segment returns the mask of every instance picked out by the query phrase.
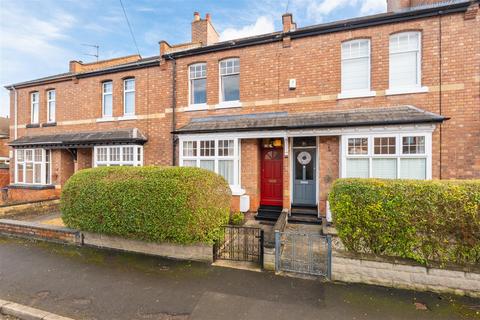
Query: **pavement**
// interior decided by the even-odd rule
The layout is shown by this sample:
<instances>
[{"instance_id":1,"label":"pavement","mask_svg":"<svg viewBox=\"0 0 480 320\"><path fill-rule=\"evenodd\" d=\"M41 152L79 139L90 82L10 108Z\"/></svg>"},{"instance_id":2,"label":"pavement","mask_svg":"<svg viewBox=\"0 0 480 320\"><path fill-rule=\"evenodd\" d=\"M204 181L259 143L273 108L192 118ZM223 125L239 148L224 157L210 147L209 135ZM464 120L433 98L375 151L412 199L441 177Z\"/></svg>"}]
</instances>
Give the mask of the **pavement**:
<instances>
[{"instance_id":1,"label":"pavement","mask_svg":"<svg viewBox=\"0 0 480 320\"><path fill-rule=\"evenodd\" d=\"M342 284L277 276L272 273L247 271L212 266L200 263L168 260L159 258L133 254L0 237L0 299L11 301L75 319L129 319L210 320L223 319L267 320L298 319L382 319L480 319L480 300L454 296L392 289L374 286ZM425 306L427 310L418 310L414 303Z\"/></svg>"}]
</instances>

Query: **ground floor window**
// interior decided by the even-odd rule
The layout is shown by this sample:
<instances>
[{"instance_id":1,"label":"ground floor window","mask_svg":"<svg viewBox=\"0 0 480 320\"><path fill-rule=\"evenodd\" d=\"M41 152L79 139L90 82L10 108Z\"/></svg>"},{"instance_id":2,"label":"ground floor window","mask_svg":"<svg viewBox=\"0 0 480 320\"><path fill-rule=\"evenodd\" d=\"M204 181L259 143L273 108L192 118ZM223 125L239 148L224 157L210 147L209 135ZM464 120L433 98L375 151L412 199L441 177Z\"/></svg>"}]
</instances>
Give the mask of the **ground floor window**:
<instances>
[{"instance_id":1,"label":"ground floor window","mask_svg":"<svg viewBox=\"0 0 480 320\"><path fill-rule=\"evenodd\" d=\"M342 177L363 178L404 179L431 179L431 133L410 133L408 134L386 134L342 136Z\"/></svg>"},{"instance_id":2,"label":"ground floor window","mask_svg":"<svg viewBox=\"0 0 480 320\"><path fill-rule=\"evenodd\" d=\"M51 184L51 150L41 149L19 149L15 151L15 183L24 184L46 185Z\"/></svg>"},{"instance_id":3,"label":"ground floor window","mask_svg":"<svg viewBox=\"0 0 480 320\"><path fill-rule=\"evenodd\" d=\"M94 167L107 166L143 166L143 146L135 145L121 145L119 146L94 146Z\"/></svg>"},{"instance_id":4,"label":"ground floor window","mask_svg":"<svg viewBox=\"0 0 480 320\"><path fill-rule=\"evenodd\" d=\"M239 175L239 146L238 139L202 139L196 140L191 139L187 140L182 140L180 144L180 166L187 166L198 167L213 171L226 179L230 186L238 186L240 182Z\"/></svg>"}]
</instances>

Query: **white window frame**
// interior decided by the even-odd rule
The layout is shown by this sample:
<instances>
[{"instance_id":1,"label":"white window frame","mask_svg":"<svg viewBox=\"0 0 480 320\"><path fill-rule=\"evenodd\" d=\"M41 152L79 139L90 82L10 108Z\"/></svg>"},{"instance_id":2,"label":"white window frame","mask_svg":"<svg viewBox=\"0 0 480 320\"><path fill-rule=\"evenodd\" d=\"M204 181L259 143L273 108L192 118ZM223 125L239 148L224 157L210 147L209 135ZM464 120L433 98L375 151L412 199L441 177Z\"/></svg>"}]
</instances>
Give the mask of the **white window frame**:
<instances>
[{"instance_id":1,"label":"white window frame","mask_svg":"<svg viewBox=\"0 0 480 320\"><path fill-rule=\"evenodd\" d=\"M134 116L136 112L136 96L135 92L136 88L136 82L135 78L128 78L123 80L123 104L124 116ZM126 112L126 97L127 93L132 93L132 91L134 96L133 103L133 112L129 113ZM129 89L129 90L126 89L126 85L128 81L133 81L133 89Z\"/></svg>"},{"instance_id":2,"label":"white window frame","mask_svg":"<svg viewBox=\"0 0 480 320\"><path fill-rule=\"evenodd\" d=\"M188 99L189 109L206 109L207 107L207 102L203 103L195 103L192 101L193 85L194 80L203 79L207 79L207 63L203 62L198 62L200 63L196 63L189 65L188 70L188 79L189 97ZM204 66L205 68L205 75L203 76L196 77L198 76L196 76L192 78L191 73L191 68L194 68L198 66ZM206 97L208 92L206 90Z\"/></svg>"},{"instance_id":3,"label":"white window frame","mask_svg":"<svg viewBox=\"0 0 480 320\"><path fill-rule=\"evenodd\" d=\"M432 132L411 132L393 133L385 132L385 133L344 135L341 138L341 165L340 174L342 178L347 177L347 159L369 159L369 178L373 178L373 172L372 167L373 159L381 159L392 158L397 159L397 168L396 179L400 179L401 175L401 159L426 159L425 174L425 180L429 180L432 179ZM404 154L402 146L403 137L410 137L413 136L421 136L425 137L425 149L423 154ZM379 138L382 137L396 137L396 150L395 154L374 154L374 138ZM359 155L348 155L348 138L368 138L368 154Z\"/></svg>"},{"instance_id":4,"label":"white window frame","mask_svg":"<svg viewBox=\"0 0 480 320\"><path fill-rule=\"evenodd\" d=\"M38 124L39 122L39 97L40 99L39 93L37 90L36 92L32 92L30 96L31 98L31 124Z\"/></svg>"},{"instance_id":5,"label":"white window frame","mask_svg":"<svg viewBox=\"0 0 480 320\"><path fill-rule=\"evenodd\" d=\"M242 106L239 100L226 101L224 100L223 93L223 81L222 76L234 75L238 74L240 79L240 58L236 57L232 57L232 58L223 59L219 61L218 65L219 71L219 101L220 103L215 107L218 108L225 108L240 107ZM222 74L221 67L222 63L230 61L231 60L238 60L239 66L239 71L237 72L233 72L226 74ZM239 99L240 99L240 81L239 79Z\"/></svg>"},{"instance_id":6,"label":"white window frame","mask_svg":"<svg viewBox=\"0 0 480 320\"><path fill-rule=\"evenodd\" d=\"M113 81L106 81L102 82L102 118L111 118L113 117ZM112 108L111 112L112 112L110 115L105 114L105 98L108 94L109 95L112 97ZM105 85L107 84L111 84L111 88L112 88L110 93L106 93L105 90Z\"/></svg>"},{"instance_id":7,"label":"white window frame","mask_svg":"<svg viewBox=\"0 0 480 320\"><path fill-rule=\"evenodd\" d=\"M134 145L109 145L95 146L93 154L93 161L94 167L105 166L143 166L143 157L144 159L143 150L143 145ZM133 161L124 161L123 158L124 148L128 147L133 147ZM119 148L119 155L120 161L110 161L111 148ZM106 150L106 160L102 161L97 159L97 155L100 149Z\"/></svg>"},{"instance_id":8,"label":"white window frame","mask_svg":"<svg viewBox=\"0 0 480 320\"><path fill-rule=\"evenodd\" d=\"M386 95L391 95L411 93L423 93L429 91L428 87L422 86L422 33L419 31L407 31L405 32L401 32L390 35L389 40L389 88L385 92ZM417 59L416 63L417 67L416 73L416 78L417 82L412 86L408 86L392 87L392 66L391 59L392 55L405 53L417 51ZM397 38L403 35L407 35L409 36L414 34L418 36L418 50L410 50L398 51L392 52L390 44L393 38Z\"/></svg>"},{"instance_id":9,"label":"white window frame","mask_svg":"<svg viewBox=\"0 0 480 320\"><path fill-rule=\"evenodd\" d=\"M367 38L360 39L356 39L342 42L341 47L341 83L341 93L337 97L338 99L342 99L364 97L372 97L376 95L376 91L371 91L371 40ZM364 58L368 58L368 72L367 76L368 82L368 87L363 89L345 90L343 82L344 78L344 62L352 60L361 59ZM343 50L344 45L348 45L350 46L354 44L359 44L362 42L368 42L368 54L365 56L360 56L344 58Z\"/></svg>"},{"instance_id":10,"label":"white window frame","mask_svg":"<svg viewBox=\"0 0 480 320\"><path fill-rule=\"evenodd\" d=\"M52 89L47 91L47 123L55 123L56 119L56 90L54 89ZM53 106L53 111L52 113L51 106L52 104ZM51 97L51 93L53 93L53 100Z\"/></svg>"},{"instance_id":11,"label":"white window frame","mask_svg":"<svg viewBox=\"0 0 480 320\"><path fill-rule=\"evenodd\" d=\"M200 160L214 160L214 172L218 174L219 170L218 164L219 160L233 160L234 165L233 168L233 179L234 183L230 185L230 189L231 188L234 195L244 193L240 186L241 181L240 176L240 156L241 152L240 147L240 139L234 138L224 137L226 138L210 138L188 139L180 139L179 151L180 155L180 166L184 166L184 161L196 161L196 167L200 167ZM233 156L218 156L219 141L223 140L233 140L233 152L234 152ZM215 141L215 151L213 156L200 156L200 147L201 141ZM196 140L196 156L184 156L183 154L184 146L183 148L184 142L192 142Z\"/></svg>"},{"instance_id":12,"label":"white window frame","mask_svg":"<svg viewBox=\"0 0 480 320\"><path fill-rule=\"evenodd\" d=\"M14 182L15 184L24 185L50 185L52 180L52 157L51 150L47 149L40 149L16 149L15 152ZM32 163L33 166L32 171L32 182L26 182L26 169L27 163ZM41 164L41 182L34 182L36 172L36 168L35 164ZM41 161L35 161L35 150L42 150ZM32 161L26 161L26 151L32 151ZM18 165L22 165L23 169L23 176L21 180L19 178ZM18 152L23 151L24 154L23 161L19 162ZM46 172L46 168L47 162L49 165L49 175L47 178ZM48 156L48 163L47 160L47 154Z\"/></svg>"}]
</instances>

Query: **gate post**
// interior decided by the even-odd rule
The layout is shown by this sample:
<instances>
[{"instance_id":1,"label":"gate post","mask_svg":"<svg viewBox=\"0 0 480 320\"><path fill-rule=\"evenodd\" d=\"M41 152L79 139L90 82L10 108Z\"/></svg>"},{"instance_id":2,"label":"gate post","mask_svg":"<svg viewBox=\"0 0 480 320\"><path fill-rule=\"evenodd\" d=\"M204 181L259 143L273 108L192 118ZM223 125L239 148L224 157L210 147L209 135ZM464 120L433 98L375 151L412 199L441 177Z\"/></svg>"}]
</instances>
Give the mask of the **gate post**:
<instances>
[{"instance_id":1,"label":"gate post","mask_svg":"<svg viewBox=\"0 0 480 320\"><path fill-rule=\"evenodd\" d=\"M280 266L280 232L277 230L275 230L275 272L279 272Z\"/></svg>"},{"instance_id":2,"label":"gate post","mask_svg":"<svg viewBox=\"0 0 480 320\"><path fill-rule=\"evenodd\" d=\"M327 235L328 254L327 259L327 276L328 280L331 280L332 276L332 240L331 235Z\"/></svg>"},{"instance_id":3,"label":"gate post","mask_svg":"<svg viewBox=\"0 0 480 320\"><path fill-rule=\"evenodd\" d=\"M262 228L260 231L260 266L263 271L264 265L264 231Z\"/></svg>"}]
</instances>

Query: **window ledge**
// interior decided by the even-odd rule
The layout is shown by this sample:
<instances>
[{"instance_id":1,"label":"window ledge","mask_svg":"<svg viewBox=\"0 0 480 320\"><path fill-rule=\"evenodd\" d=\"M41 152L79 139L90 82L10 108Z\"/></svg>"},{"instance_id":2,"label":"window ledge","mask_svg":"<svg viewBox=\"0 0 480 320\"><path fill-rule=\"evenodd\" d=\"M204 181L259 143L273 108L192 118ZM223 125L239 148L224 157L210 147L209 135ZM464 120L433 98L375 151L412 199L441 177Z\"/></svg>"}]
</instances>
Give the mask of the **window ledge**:
<instances>
[{"instance_id":1,"label":"window ledge","mask_svg":"<svg viewBox=\"0 0 480 320\"><path fill-rule=\"evenodd\" d=\"M26 124L26 128L39 128L40 126L40 124L36 123L35 124L31 123L32 124Z\"/></svg>"},{"instance_id":2,"label":"window ledge","mask_svg":"<svg viewBox=\"0 0 480 320\"><path fill-rule=\"evenodd\" d=\"M43 122L42 127L50 127L57 126L57 123L55 122L46 122L48 123L44 123Z\"/></svg>"},{"instance_id":3,"label":"window ledge","mask_svg":"<svg viewBox=\"0 0 480 320\"><path fill-rule=\"evenodd\" d=\"M368 97L372 97L376 96L376 91L345 91L347 92L343 92L337 95L337 99L346 99L357 98Z\"/></svg>"},{"instance_id":4,"label":"window ledge","mask_svg":"<svg viewBox=\"0 0 480 320\"><path fill-rule=\"evenodd\" d=\"M239 101L228 101L226 102L222 102L216 105L215 106L216 109L235 108L242 107L242 103Z\"/></svg>"},{"instance_id":5,"label":"window ledge","mask_svg":"<svg viewBox=\"0 0 480 320\"><path fill-rule=\"evenodd\" d=\"M388 89L385 91L385 95L394 95L407 94L420 93L424 93L429 92L429 88L425 86L423 87L418 87L400 88Z\"/></svg>"},{"instance_id":6,"label":"window ledge","mask_svg":"<svg viewBox=\"0 0 480 320\"><path fill-rule=\"evenodd\" d=\"M245 194L247 192L239 186L236 186L230 185L230 188L233 196L240 196Z\"/></svg>"},{"instance_id":7,"label":"window ledge","mask_svg":"<svg viewBox=\"0 0 480 320\"><path fill-rule=\"evenodd\" d=\"M192 104L186 107L185 110L186 111L193 111L208 110L208 106L205 102L204 104Z\"/></svg>"},{"instance_id":8,"label":"window ledge","mask_svg":"<svg viewBox=\"0 0 480 320\"><path fill-rule=\"evenodd\" d=\"M111 117L106 117L102 118L98 118L97 117L96 122L108 122L115 121L115 118Z\"/></svg>"},{"instance_id":9,"label":"window ledge","mask_svg":"<svg viewBox=\"0 0 480 320\"><path fill-rule=\"evenodd\" d=\"M135 115L125 115L121 117L116 118L118 119L117 120L121 121L130 120L135 120L139 118Z\"/></svg>"},{"instance_id":10,"label":"window ledge","mask_svg":"<svg viewBox=\"0 0 480 320\"><path fill-rule=\"evenodd\" d=\"M10 189L25 189L40 190L51 189L55 189L55 186L53 185L48 185L30 184L12 184L8 185L9 190Z\"/></svg>"}]
</instances>

